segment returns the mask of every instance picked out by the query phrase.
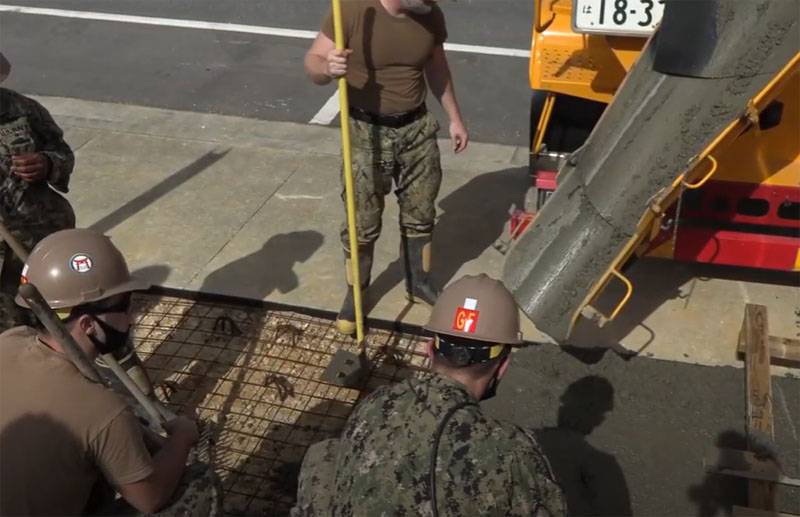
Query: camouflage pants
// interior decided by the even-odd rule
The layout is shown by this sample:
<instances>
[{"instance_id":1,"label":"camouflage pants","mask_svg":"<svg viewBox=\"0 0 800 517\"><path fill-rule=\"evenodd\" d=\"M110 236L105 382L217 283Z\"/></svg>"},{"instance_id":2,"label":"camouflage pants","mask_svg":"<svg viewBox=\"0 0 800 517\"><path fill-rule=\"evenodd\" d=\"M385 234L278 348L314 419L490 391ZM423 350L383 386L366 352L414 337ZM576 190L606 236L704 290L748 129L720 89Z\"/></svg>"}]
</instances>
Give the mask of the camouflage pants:
<instances>
[{"instance_id":1,"label":"camouflage pants","mask_svg":"<svg viewBox=\"0 0 800 517\"><path fill-rule=\"evenodd\" d=\"M28 252L44 237L59 230L75 227L75 215L69 202L45 183L26 186L21 186L8 179L0 188L0 216L6 226ZM18 286L23 263L4 241L0 246L0 332L17 325L28 323L27 317L15 304L13 300Z\"/></svg>"},{"instance_id":2,"label":"camouflage pants","mask_svg":"<svg viewBox=\"0 0 800 517\"><path fill-rule=\"evenodd\" d=\"M393 183L400 210L400 226L403 234L412 236L432 233L436 216L435 203L440 187L442 175L439 151L436 136L439 126L432 114L428 113L419 119L400 128L391 128L351 119L350 127L358 241L361 246L376 242L381 232L385 197L391 190ZM341 231L341 241L345 249L349 249L349 238L346 219ZM342 199L345 200L344 182L342 173Z\"/></svg>"}]
</instances>

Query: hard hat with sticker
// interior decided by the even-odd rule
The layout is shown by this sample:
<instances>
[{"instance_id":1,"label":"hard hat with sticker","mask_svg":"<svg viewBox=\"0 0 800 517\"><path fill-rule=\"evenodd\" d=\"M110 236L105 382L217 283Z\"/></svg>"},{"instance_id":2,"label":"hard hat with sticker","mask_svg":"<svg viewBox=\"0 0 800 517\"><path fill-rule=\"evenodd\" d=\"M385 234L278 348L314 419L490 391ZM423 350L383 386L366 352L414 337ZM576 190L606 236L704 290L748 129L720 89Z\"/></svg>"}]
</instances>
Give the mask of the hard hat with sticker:
<instances>
[{"instance_id":1,"label":"hard hat with sticker","mask_svg":"<svg viewBox=\"0 0 800 517\"><path fill-rule=\"evenodd\" d=\"M21 282L34 284L52 309L69 308L102 300L124 293L149 288L149 283L131 275L124 257L107 236L88 229L70 229L53 233L41 240L31 252L22 271ZM27 308L26 302L18 295L16 299L17 304Z\"/></svg>"},{"instance_id":2,"label":"hard hat with sticker","mask_svg":"<svg viewBox=\"0 0 800 517\"><path fill-rule=\"evenodd\" d=\"M432 310L430 318L424 328L436 334L485 342L493 344L501 343L510 345L522 343L519 325L519 311L512 296L502 283L482 274L475 276L465 276L449 285L439 297Z\"/></svg>"}]
</instances>

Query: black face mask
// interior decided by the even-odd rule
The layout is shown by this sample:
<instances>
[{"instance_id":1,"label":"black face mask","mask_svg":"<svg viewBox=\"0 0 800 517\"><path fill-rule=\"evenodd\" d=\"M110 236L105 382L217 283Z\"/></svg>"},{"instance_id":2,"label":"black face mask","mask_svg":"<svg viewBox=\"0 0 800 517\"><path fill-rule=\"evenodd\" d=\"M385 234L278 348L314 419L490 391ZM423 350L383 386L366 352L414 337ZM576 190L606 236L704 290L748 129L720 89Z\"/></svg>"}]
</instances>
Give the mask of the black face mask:
<instances>
[{"instance_id":1,"label":"black face mask","mask_svg":"<svg viewBox=\"0 0 800 517\"><path fill-rule=\"evenodd\" d=\"M118 330L94 316L91 317L104 331L106 338L105 344L92 334L88 334L88 337L101 355L112 353L125 345L128 341L131 330L131 326L125 331Z\"/></svg>"},{"instance_id":2,"label":"black face mask","mask_svg":"<svg viewBox=\"0 0 800 517\"><path fill-rule=\"evenodd\" d=\"M499 373L500 367L495 372L486 390L480 400L480 401L484 401L493 398L497 393L497 389L500 382Z\"/></svg>"}]
</instances>

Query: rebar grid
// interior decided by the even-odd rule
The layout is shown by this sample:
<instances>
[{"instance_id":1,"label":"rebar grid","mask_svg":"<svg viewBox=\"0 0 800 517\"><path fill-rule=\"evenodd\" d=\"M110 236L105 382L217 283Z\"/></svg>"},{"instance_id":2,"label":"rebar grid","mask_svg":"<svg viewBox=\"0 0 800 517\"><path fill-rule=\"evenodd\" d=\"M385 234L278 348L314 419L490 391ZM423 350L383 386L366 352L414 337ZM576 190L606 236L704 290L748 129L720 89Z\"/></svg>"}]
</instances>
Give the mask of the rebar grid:
<instances>
[{"instance_id":1,"label":"rebar grid","mask_svg":"<svg viewBox=\"0 0 800 517\"><path fill-rule=\"evenodd\" d=\"M392 331L372 330L367 337L371 371L360 389L343 388L321 381L321 374L339 348L357 353L355 342L338 334L331 320L290 311L151 295L137 295L134 299L135 320L134 335L137 350L154 382L159 397L176 412L195 407L200 417L218 422L215 467L223 483L224 513L228 515L286 515L294 502L300 464L308 445L339 434L357 401L376 387L408 377L425 362L422 338Z\"/></svg>"}]
</instances>

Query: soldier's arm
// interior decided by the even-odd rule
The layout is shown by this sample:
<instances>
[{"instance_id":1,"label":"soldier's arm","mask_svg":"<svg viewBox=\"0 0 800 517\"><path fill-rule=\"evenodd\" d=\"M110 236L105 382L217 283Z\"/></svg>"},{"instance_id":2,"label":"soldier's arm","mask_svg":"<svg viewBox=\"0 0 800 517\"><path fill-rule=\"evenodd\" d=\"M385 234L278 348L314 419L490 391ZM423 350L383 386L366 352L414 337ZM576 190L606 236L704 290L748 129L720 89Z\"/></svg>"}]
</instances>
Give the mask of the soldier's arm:
<instances>
[{"instance_id":1,"label":"soldier's arm","mask_svg":"<svg viewBox=\"0 0 800 517\"><path fill-rule=\"evenodd\" d=\"M453 141L453 148L457 153L467 147L469 137L468 132L464 124L456 96L453 82L445 52L442 45L436 45L430 58L425 67L425 75L431 90L447 114L450 121L449 133Z\"/></svg>"},{"instance_id":2,"label":"soldier's arm","mask_svg":"<svg viewBox=\"0 0 800 517\"><path fill-rule=\"evenodd\" d=\"M70 147L63 139L63 132L46 109L37 102L31 100L32 104L29 120L32 129L35 133L40 146L38 150L44 154L50 163L47 180L53 187L62 192L67 193L70 176L74 167L74 155Z\"/></svg>"},{"instance_id":3,"label":"soldier's arm","mask_svg":"<svg viewBox=\"0 0 800 517\"><path fill-rule=\"evenodd\" d=\"M119 488L120 494L131 504L139 510L145 513L153 513L163 508L171 499L183 472L188 454L192 446L198 441L198 431L194 421L184 416L180 416L164 424L169 435L163 447L153 457L153 472L143 480L134 483L122 484Z\"/></svg>"}]
</instances>

